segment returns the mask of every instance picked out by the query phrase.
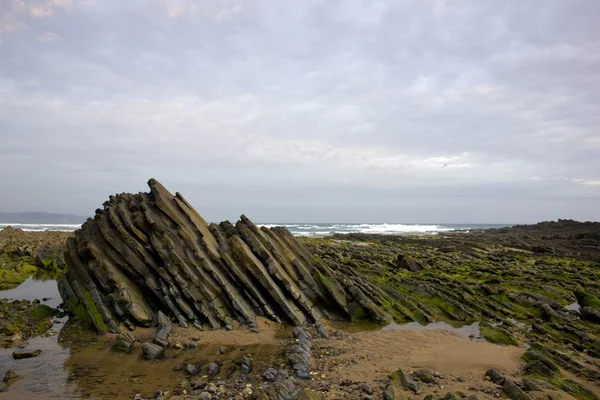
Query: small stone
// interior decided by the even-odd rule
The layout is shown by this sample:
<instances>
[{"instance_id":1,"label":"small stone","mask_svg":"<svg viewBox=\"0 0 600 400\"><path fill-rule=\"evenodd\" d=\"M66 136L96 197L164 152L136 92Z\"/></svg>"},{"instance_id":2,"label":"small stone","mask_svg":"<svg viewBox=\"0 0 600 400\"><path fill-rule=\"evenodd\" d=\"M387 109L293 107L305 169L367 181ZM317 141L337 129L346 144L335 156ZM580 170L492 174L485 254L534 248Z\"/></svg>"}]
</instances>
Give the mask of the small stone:
<instances>
[{"instance_id":1,"label":"small stone","mask_svg":"<svg viewBox=\"0 0 600 400\"><path fill-rule=\"evenodd\" d=\"M186 364L183 369L189 375L193 376L198 374L199 372L195 365L190 364Z\"/></svg>"},{"instance_id":2,"label":"small stone","mask_svg":"<svg viewBox=\"0 0 600 400\"><path fill-rule=\"evenodd\" d=\"M398 369L398 370L394 372L391 376L391 381L401 385L405 389L412 391L416 393L418 392L418 386L414 380L413 380L412 376L402 369Z\"/></svg>"},{"instance_id":3,"label":"small stone","mask_svg":"<svg viewBox=\"0 0 600 400\"><path fill-rule=\"evenodd\" d=\"M505 380L505 379L497 370L493 369L489 369L486 373L486 377L487 377L493 382L498 385L503 385Z\"/></svg>"},{"instance_id":4,"label":"small stone","mask_svg":"<svg viewBox=\"0 0 600 400\"><path fill-rule=\"evenodd\" d=\"M244 397L245 398L250 397L248 396L252 395L252 389L247 387L242 390L242 394Z\"/></svg>"},{"instance_id":5,"label":"small stone","mask_svg":"<svg viewBox=\"0 0 600 400\"><path fill-rule=\"evenodd\" d=\"M180 364L176 364L173 368L173 371L179 371L183 370L184 366L183 364L179 363Z\"/></svg>"},{"instance_id":6,"label":"small stone","mask_svg":"<svg viewBox=\"0 0 600 400\"><path fill-rule=\"evenodd\" d=\"M182 350L184 349L184 345L179 341L177 341L173 344L173 348L177 349L178 350Z\"/></svg>"},{"instance_id":7,"label":"small stone","mask_svg":"<svg viewBox=\"0 0 600 400\"><path fill-rule=\"evenodd\" d=\"M117 338L115 344L115 348L119 351L126 353L130 353L132 349L134 344L134 337L127 333L122 333L117 336Z\"/></svg>"},{"instance_id":8,"label":"small stone","mask_svg":"<svg viewBox=\"0 0 600 400\"><path fill-rule=\"evenodd\" d=\"M216 393L217 391L217 386L213 383L208 383L204 388L206 392L212 393Z\"/></svg>"},{"instance_id":9,"label":"small stone","mask_svg":"<svg viewBox=\"0 0 600 400\"><path fill-rule=\"evenodd\" d=\"M8 383L20 378L20 375L11 370L7 370L4 376L3 381L4 383Z\"/></svg>"},{"instance_id":10,"label":"small stone","mask_svg":"<svg viewBox=\"0 0 600 400\"><path fill-rule=\"evenodd\" d=\"M278 371L273 368L269 368L264 372L263 376L266 381L272 382L276 381L279 375Z\"/></svg>"},{"instance_id":11,"label":"small stone","mask_svg":"<svg viewBox=\"0 0 600 400\"><path fill-rule=\"evenodd\" d=\"M42 353L41 349L37 349L35 350L26 350L16 351L12 353L12 357L16 360L20 359L31 358L39 356Z\"/></svg>"},{"instance_id":12,"label":"small stone","mask_svg":"<svg viewBox=\"0 0 600 400\"><path fill-rule=\"evenodd\" d=\"M216 362L212 362L207 365L207 375L209 379L211 379L218 375L220 371L220 365Z\"/></svg>"},{"instance_id":13,"label":"small stone","mask_svg":"<svg viewBox=\"0 0 600 400\"><path fill-rule=\"evenodd\" d=\"M205 391L201 392L198 398L201 400L210 400L212 399L212 395L208 392Z\"/></svg>"},{"instance_id":14,"label":"small stone","mask_svg":"<svg viewBox=\"0 0 600 400\"><path fill-rule=\"evenodd\" d=\"M361 387L362 392L368 395L372 395L373 393L373 389L370 385L366 384L362 384Z\"/></svg>"},{"instance_id":15,"label":"small stone","mask_svg":"<svg viewBox=\"0 0 600 400\"><path fill-rule=\"evenodd\" d=\"M142 345L142 351L144 358L148 359L149 360L160 359L164 358L165 354L164 353L164 348L158 345L153 343L147 342Z\"/></svg>"}]
</instances>

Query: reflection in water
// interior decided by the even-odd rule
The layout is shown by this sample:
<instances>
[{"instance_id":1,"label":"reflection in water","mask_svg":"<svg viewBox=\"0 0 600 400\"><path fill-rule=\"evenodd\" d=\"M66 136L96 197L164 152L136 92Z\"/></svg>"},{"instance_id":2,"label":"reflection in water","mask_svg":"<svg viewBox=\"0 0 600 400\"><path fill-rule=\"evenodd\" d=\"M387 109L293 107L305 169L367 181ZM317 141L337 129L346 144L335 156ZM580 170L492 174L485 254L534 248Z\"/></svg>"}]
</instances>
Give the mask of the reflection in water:
<instances>
[{"instance_id":1,"label":"reflection in water","mask_svg":"<svg viewBox=\"0 0 600 400\"><path fill-rule=\"evenodd\" d=\"M440 330L453 332L463 337L478 341L485 341L481 338L479 322L476 322L470 325L466 325L459 327L455 327L447 323L441 321L430 323L426 325L422 325L417 322L413 322L402 324L398 324L394 321L383 327L375 322L354 322L350 323L344 322L331 323L332 328L341 330L350 333L375 330Z\"/></svg>"},{"instance_id":2,"label":"reflection in water","mask_svg":"<svg viewBox=\"0 0 600 400\"><path fill-rule=\"evenodd\" d=\"M55 319L56 325L52 328L59 332L57 336L32 338L28 342L27 349L41 349L42 353L38 357L19 360L12 360L12 353L16 348L0 349L0 376L10 369L23 377L11 384L8 391L0 394L0 400L59 399L114 399L133 398L137 392L149 398L157 389L172 389L185 378L185 373L172 371L176 364L196 363L201 360L222 360L223 366L221 376L225 378L225 371L244 355L251 353L255 355L254 364L255 371L263 371L267 364L271 365L282 349L277 345L228 346L232 350L225 355L219 355L219 348L227 343L216 345L201 345L198 349L178 351L172 348L166 351L167 359L153 362L141 359L141 350L138 345L131 354L124 354L113 351L114 335L98 336L90 330L65 318L61 320ZM46 297L50 298L46 304L57 306L61 301L55 281L41 281L30 278L17 288L0 292L1 298L26 299L31 300Z\"/></svg>"},{"instance_id":3,"label":"reflection in water","mask_svg":"<svg viewBox=\"0 0 600 400\"><path fill-rule=\"evenodd\" d=\"M57 307L62 301L62 300L58 291L56 280L42 280L38 279L34 276L28 278L21 284L17 287L12 289L0 291L0 298L33 300L47 298L48 300L44 304L53 307Z\"/></svg>"},{"instance_id":4,"label":"reflection in water","mask_svg":"<svg viewBox=\"0 0 600 400\"><path fill-rule=\"evenodd\" d=\"M461 327L454 327L451 325L442 321L438 321L424 325L414 322L400 325L393 322L381 329L384 330L441 330L454 332L465 338L471 338L475 340L482 340L480 333L480 329L479 322L476 322L470 325L465 325Z\"/></svg>"},{"instance_id":5,"label":"reflection in water","mask_svg":"<svg viewBox=\"0 0 600 400\"><path fill-rule=\"evenodd\" d=\"M576 301L575 302L565 306L564 308L567 310L573 311L580 312L581 308L580 304Z\"/></svg>"},{"instance_id":6,"label":"reflection in water","mask_svg":"<svg viewBox=\"0 0 600 400\"><path fill-rule=\"evenodd\" d=\"M38 357L27 359L13 360L12 353L16 348L0 349L0 374L4 374L6 370L10 369L23 377L11 385L8 391L0 394L0 399L9 399L58 398L58 396L47 396L47 392L56 393L62 392L66 395L64 385L67 375L62 366L69 355L69 350L61 348L57 343L57 337L38 337L29 339L27 349L41 349L42 353ZM59 325L55 325L54 329L60 329L65 321L60 321Z\"/></svg>"}]
</instances>

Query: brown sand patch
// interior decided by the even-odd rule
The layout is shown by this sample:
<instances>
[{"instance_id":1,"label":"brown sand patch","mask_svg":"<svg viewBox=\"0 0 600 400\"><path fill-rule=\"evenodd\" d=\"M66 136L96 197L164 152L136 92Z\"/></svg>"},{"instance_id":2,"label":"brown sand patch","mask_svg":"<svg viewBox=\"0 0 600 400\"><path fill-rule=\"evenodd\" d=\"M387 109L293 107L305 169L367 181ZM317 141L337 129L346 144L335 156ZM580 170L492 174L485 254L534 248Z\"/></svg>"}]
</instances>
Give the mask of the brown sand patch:
<instances>
[{"instance_id":1,"label":"brown sand patch","mask_svg":"<svg viewBox=\"0 0 600 400\"><path fill-rule=\"evenodd\" d=\"M364 380L367 376L373 380L383 378L382 374L389 374L400 367L411 368L424 368L461 374L479 373L482 377L488 369L493 368L510 375L517 375L521 364L520 358L526 349L512 346L502 346L484 342L478 342L464 339L450 332L442 331L395 331L359 332L351 335L357 342L350 354L364 361L347 367L344 372L349 379L360 377ZM376 368L366 368L369 365L373 365L376 360ZM375 372L377 368L380 372Z\"/></svg>"},{"instance_id":2,"label":"brown sand patch","mask_svg":"<svg viewBox=\"0 0 600 400\"><path fill-rule=\"evenodd\" d=\"M437 386L419 385L425 394L432 393L440 395L459 390L468 394L476 393L481 396L483 392L501 392L497 386L485 379L485 372L492 367L505 375L517 379L523 364L520 358L526 349L513 346L502 346L484 342L471 341L448 331L417 331L393 330L391 331L367 331L345 334L342 339L322 341L316 360L317 380L322 373L329 380L340 382L347 380L355 382L364 382L373 386L378 393L391 373L400 368L409 372L422 368L441 373L444 377ZM328 398L337 398L331 391Z\"/></svg>"}]
</instances>

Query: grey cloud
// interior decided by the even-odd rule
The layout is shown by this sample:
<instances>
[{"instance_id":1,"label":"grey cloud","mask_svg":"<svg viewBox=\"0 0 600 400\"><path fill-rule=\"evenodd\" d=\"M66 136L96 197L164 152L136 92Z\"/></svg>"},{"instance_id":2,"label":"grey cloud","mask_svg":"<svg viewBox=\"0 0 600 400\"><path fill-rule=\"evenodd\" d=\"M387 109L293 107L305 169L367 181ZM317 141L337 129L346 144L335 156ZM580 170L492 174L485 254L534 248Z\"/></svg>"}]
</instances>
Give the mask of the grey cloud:
<instances>
[{"instance_id":1,"label":"grey cloud","mask_svg":"<svg viewBox=\"0 0 600 400\"><path fill-rule=\"evenodd\" d=\"M597 111L600 100L600 29L595 22L600 6L596 1L530 3L482 1L462 2L312 1L294 2L234 0L222 1L47 1L41 2L11 2L1 10L0 37L0 184L15 196L0 197L0 209L10 211L33 209L89 214L109 192L143 190L143 182L152 175L185 194L215 219L253 210L262 220L394 220L515 222L564 217L599 220L600 180L600 117Z\"/></svg>"}]
</instances>

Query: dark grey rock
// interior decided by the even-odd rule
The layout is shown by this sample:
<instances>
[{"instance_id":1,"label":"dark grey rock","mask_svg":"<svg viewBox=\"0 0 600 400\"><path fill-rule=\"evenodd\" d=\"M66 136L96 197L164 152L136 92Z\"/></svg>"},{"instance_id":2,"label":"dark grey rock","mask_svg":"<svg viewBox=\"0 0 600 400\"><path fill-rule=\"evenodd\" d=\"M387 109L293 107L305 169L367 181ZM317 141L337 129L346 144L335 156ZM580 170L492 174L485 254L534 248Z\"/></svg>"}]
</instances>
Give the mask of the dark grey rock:
<instances>
[{"instance_id":1,"label":"dark grey rock","mask_svg":"<svg viewBox=\"0 0 600 400\"><path fill-rule=\"evenodd\" d=\"M532 374L544 377L550 377L556 374L541 360L533 360L524 366L524 371L529 374Z\"/></svg>"},{"instance_id":2,"label":"dark grey rock","mask_svg":"<svg viewBox=\"0 0 600 400\"><path fill-rule=\"evenodd\" d=\"M31 358L36 357L40 355L42 351L39 349L35 349L37 350L19 350L12 353L12 357L16 360L20 359Z\"/></svg>"},{"instance_id":3,"label":"dark grey rock","mask_svg":"<svg viewBox=\"0 0 600 400\"><path fill-rule=\"evenodd\" d=\"M294 337L297 339L302 340L311 340L312 338L310 334L303 328L299 326L295 326L297 327L294 327L292 332Z\"/></svg>"},{"instance_id":4,"label":"dark grey rock","mask_svg":"<svg viewBox=\"0 0 600 400\"><path fill-rule=\"evenodd\" d=\"M160 359L164 358L165 354L164 352L164 348L158 345L153 343L147 342L142 345L142 349L143 357L149 360Z\"/></svg>"},{"instance_id":5,"label":"dark grey rock","mask_svg":"<svg viewBox=\"0 0 600 400\"><path fill-rule=\"evenodd\" d=\"M373 388L369 385L365 383L361 385L361 388L362 392L368 395L372 395L373 393Z\"/></svg>"},{"instance_id":6,"label":"dark grey rock","mask_svg":"<svg viewBox=\"0 0 600 400\"><path fill-rule=\"evenodd\" d=\"M527 378L523 378L523 386L526 391L539 391L543 390L541 386L538 383L531 379Z\"/></svg>"},{"instance_id":7,"label":"dark grey rock","mask_svg":"<svg viewBox=\"0 0 600 400\"><path fill-rule=\"evenodd\" d=\"M158 330L162 329L166 330L168 335L172 330L173 326L171 320L161 311L159 311L156 316L157 320L157 322Z\"/></svg>"},{"instance_id":8,"label":"dark grey rock","mask_svg":"<svg viewBox=\"0 0 600 400\"><path fill-rule=\"evenodd\" d=\"M590 321L600 323L600 310L597 310L590 307L583 307L581 310L581 314L582 318Z\"/></svg>"},{"instance_id":9,"label":"dark grey rock","mask_svg":"<svg viewBox=\"0 0 600 400\"><path fill-rule=\"evenodd\" d=\"M399 369L391 375L391 382L397 384L401 385L402 387L406 389L414 392L418 392L418 386L414 380L411 375L402 369Z\"/></svg>"},{"instance_id":10,"label":"dark grey rock","mask_svg":"<svg viewBox=\"0 0 600 400\"><path fill-rule=\"evenodd\" d=\"M153 343L154 343L164 348L168 347L169 343L168 339L169 335L169 330L166 328L160 328L155 334L153 338Z\"/></svg>"},{"instance_id":11,"label":"dark grey rock","mask_svg":"<svg viewBox=\"0 0 600 400\"><path fill-rule=\"evenodd\" d=\"M420 381L424 383L431 384L435 384L438 382L437 381L433 375L429 370L425 369L419 369L413 373L413 376Z\"/></svg>"},{"instance_id":12,"label":"dark grey rock","mask_svg":"<svg viewBox=\"0 0 600 400\"><path fill-rule=\"evenodd\" d=\"M505 379L497 370L493 369L489 369L486 373L486 376L489 377L492 382L498 385L503 385L505 381Z\"/></svg>"},{"instance_id":13,"label":"dark grey rock","mask_svg":"<svg viewBox=\"0 0 600 400\"><path fill-rule=\"evenodd\" d=\"M273 382L277 380L279 376L279 372L275 369L273 368L269 368L264 372L263 376L266 381Z\"/></svg>"},{"instance_id":14,"label":"dark grey rock","mask_svg":"<svg viewBox=\"0 0 600 400\"><path fill-rule=\"evenodd\" d=\"M206 373L209 379L212 379L219 374L221 368L220 365L215 362L210 362L206 367L207 372Z\"/></svg>"},{"instance_id":15,"label":"dark grey rock","mask_svg":"<svg viewBox=\"0 0 600 400\"><path fill-rule=\"evenodd\" d=\"M187 374L193 376L198 374L199 372L198 368L195 367L197 366L190 364L186 364L183 369Z\"/></svg>"},{"instance_id":16,"label":"dark grey rock","mask_svg":"<svg viewBox=\"0 0 600 400\"><path fill-rule=\"evenodd\" d=\"M513 400L531 400L531 397L527 394L518 386L513 382L506 378L504 384L502 385L502 389L507 395L509 397Z\"/></svg>"},{"instance_id":17,"label":"dark grey rock","mask_svg":"<svg viewBox=\"0 0 600 400\"><path fill-rule=\"evenodd\" d=\"M382 395L383 399L386 400L395 400L395 396L393 391L391 388L387 387L386 387L383 392Z\"/></svg>"}]
</instances>

